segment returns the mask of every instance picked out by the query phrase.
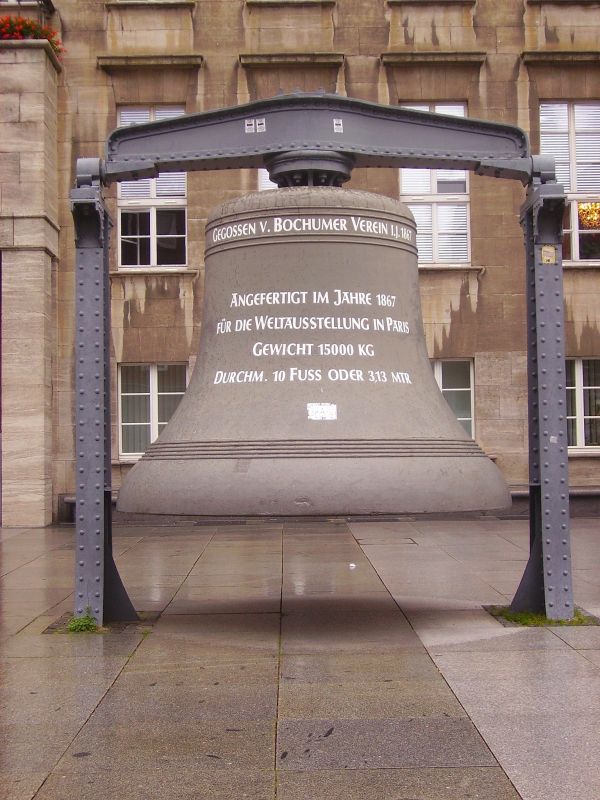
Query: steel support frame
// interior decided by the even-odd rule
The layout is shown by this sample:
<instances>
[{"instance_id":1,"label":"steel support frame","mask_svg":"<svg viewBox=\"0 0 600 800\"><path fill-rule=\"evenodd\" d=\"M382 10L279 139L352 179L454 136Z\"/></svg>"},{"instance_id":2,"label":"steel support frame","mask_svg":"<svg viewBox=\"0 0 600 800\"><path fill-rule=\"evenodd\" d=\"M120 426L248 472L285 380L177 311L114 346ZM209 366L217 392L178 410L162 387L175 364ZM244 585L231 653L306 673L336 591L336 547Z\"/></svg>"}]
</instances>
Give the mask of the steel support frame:
<instances>
[{"instance_id":1,"label":"steel support frame","mask_svg":"<svg viewBox=\"0 0 600 800\"><path fill-rule=\"evenodd\" d=\"M71 196L76 238L75 295L76 328L75 333L75 406L76 498L75 520L76 538L75 589L75 616L92 615L99 625L109 621L138 619L136 613L124 587L114 561L112 547L112 518L110 384L110 291L108 273L108 244L110 221L103 202L98 174L90 184L73 190Z\"/></svg>"},{"instance_id":2,"label":"steel support frame","mask_svg":"<svg viewBox=\"0 0 600 800\"><path fill-rule=\"evenodd\" d=\"M565 353L561 244L564 190L556 184L553 161L541 156L531 156L525 142L516 134L514 152L478 152L477 157L447 151L446 133L456 120L438 122L436 115L410 114L347 98L301 95L251 103L241 109L212 112L186 120L167 120L120 131L110 137L107 162L91 158L77 160L77 187L71 194L77 243L76 270L76 569L75 616L89 612L99 621L137 619L136 614L118 573L112 554L110 383L110 297L108 273L108 242L109 220L101 195L102 183L157 174L158 169L212 169L265 165L266 155L274 151L301 159L308 143L293 141L293 125L287 141L247 143L241 135L230 148L198 153L182 147L175 156L171 147L191 133L200 135L205 121L213 125L211 136L219 137L218 127L259 114L267 116L273 110L291 114L295 107L316 112L314 105L336 115L349 111L361 115L361 141L350 143L335 141L335 151L352 154L356 166L434 166L442 163L447 168L467 168L477 173L518 180L529 185L521 219L525 235L527 278L527 306L530 517L530 558L510 608L523 611L538 611L553 619L571 619L574 610L570 555ZM426 133L436 130L436 140L420 153L402 146L384 151L368 144L382 114L397 125L406 122L422 126ZM493 135L505 132L509 126L492 126L472 120L460 120L461 131ZM123 157L113 151L122 142L133 148ZM316 158L315 169L322 169L322 160ZM321 140L309 144L322 147Z\"/></svg>"},{"instance_id":3,"label":"steel support frame","mask_svg":"<svg viewBox=\"0 0 600 800\"><path fill-rule=\"evenodd\" d=\"M551 183L542 184L534 178L521 211L521 222L524 231L526 255L526 271L528 396L530 556L521 581L511 605L511 610L538 612L551 619L564 620L573 618L574 608L570 549L567 419L564 308L562 257L562 223L565 201L563 186Z\"/></svg>"}]
</instances>

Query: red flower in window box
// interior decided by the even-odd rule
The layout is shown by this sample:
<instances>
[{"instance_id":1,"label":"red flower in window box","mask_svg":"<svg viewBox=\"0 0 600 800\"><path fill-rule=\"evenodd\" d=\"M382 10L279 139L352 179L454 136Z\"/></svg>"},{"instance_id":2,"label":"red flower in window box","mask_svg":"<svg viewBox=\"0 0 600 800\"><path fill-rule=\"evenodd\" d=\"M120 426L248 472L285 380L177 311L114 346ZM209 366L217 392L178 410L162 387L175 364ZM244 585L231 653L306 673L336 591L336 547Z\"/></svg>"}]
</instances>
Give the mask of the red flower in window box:
<instances>
[{"instance_id":1,"label":"red flower in window box","mask_svg":"<svg viewBox=\"0 0 600 800\"><path fill-rule=\"evenodd\" d=\"M49 42L53 50L58 57L65 51L58 36L58 32L47 26L43 26L33 20L22 17L5 16L0 18L0 38L5 40L44 39Z\"/></svg>"}]
</instances>

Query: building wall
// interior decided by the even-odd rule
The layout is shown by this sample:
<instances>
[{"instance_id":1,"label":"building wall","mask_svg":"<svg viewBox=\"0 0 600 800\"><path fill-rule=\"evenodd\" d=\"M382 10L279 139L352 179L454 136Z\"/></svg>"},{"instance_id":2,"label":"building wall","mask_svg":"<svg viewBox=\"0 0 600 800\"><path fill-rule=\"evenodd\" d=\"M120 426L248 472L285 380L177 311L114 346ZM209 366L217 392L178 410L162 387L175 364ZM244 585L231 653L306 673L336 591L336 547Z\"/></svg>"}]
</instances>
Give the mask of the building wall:
<instances>
[{"instance_id":1,"label":"building wall","mask_svg":"<svg viewBox=\"0 0 600 800\"><path fill-rule=\"evenodd\" d=\"M2 95L0 100L0 238L2 309L2 524L17 526L44 525L52 522L52 437L53 403L52 371L56 351L54 290L57 268L58 240L57 145L57 91L60 68L47 43L26 41L10 46L0 45L0 60Z\"/></svg>"},{"instance_id":2,"label":"building wall","mask_svg":"<svg viewBox=\"0 0 600 800\"><path fill-rule=\"evenodd\" d=\"M47 216L52 246L37 252L37 284L31 288L40 329L35 332L45 354L29 373L39 386L39 438L35 446L37 466L30 466L11 450L10 431L25 424L12 396L23 375L3 379L3 448L4 522L26 518L11 510L30 504L29 485L34 496L39 524L49 521L48 497L73 494L73 230L68 199L77 157L102 155L107 134L115 127L119 105L183 104L187 112L203 111L296 90L325 90L380 103L465 101L472 117L520 125L530 134L535 153L539 144L539 100L600 99L600 61L597 56L600 27L595 3L548 0L369 0L115 0L56 0L52 24L60 29L66 49L59 74L43 48L22 51L39 56L46 96L43 151L37 174L40 181L39 214ZM476 439L497 461L512 487L527 485L527 400L523 242L518 217L524 191L517 182L470 176L471 260L469 266L421 268L421 288L426 341L431 358L473 358ZM118 271L114 246L111 264L114 378L117 363L193 361L201 324L204 226L210 208L256 188L256 173L249 169L189 174L188 183L189 264L182 270ZM598 268L587 264L565 270L568 356L600 357ZM10 270L24 274L34 256L14 249L9 221L18 211L4 199L1 214L6 320L17 308ZM399 197L397 170L356 170L349 186ZM600 485L597 457L571 458L572 484L587 487ZM9 148L0 141L3 198L14 184ZM117 395L113 399L113 449L117 455ZM129 466L115 458L115 485ZM116 212L115 189L106 192L113 218Z\"/></svg>"}]
</instances>

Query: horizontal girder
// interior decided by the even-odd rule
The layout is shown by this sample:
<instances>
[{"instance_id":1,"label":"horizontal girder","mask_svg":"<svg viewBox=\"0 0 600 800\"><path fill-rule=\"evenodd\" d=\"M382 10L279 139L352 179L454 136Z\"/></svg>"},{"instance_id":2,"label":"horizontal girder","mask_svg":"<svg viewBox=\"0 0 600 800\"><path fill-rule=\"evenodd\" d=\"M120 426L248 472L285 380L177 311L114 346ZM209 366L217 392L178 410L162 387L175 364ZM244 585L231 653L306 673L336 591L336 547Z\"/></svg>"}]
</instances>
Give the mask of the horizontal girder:
<instances>
[{"instance_id":1,"label":"horizontal girder","mask_svg":"<svg viewBox=\"0 0 600 800\"><path fill-rule=\"evenodd\" d=\"M345 159L354 167L417 167L465 169L492 176L519 179L524 185L530 182L534 168L526 134L516 126L416 111L323 93L298 93L253 102L244 105L117 129L109 136L102 178L103 183L154 176L157 172L269 167L275 155L285 154L291 164L296 154L300 161L310 152L313 164L318 166L320 152L326 165L333 154Z\"/></svg>"}]
</instances>

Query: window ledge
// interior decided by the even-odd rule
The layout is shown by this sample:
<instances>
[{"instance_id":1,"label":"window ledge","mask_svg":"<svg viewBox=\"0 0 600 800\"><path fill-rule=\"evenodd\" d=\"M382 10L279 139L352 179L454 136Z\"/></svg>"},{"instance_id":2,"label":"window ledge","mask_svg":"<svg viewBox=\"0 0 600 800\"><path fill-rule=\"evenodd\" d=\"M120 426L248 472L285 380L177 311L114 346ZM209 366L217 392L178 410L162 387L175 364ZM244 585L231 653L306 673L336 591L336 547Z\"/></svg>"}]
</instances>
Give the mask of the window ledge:
<instances>
[{"instance_id":1,"label":"window ledge","mask_svg":"<svg viewBox=\"0 0 600 800\"><path fill-rule=\"evenodd\" d=\"M136 463L142 458L143 454L137 455L128 455L120 456L116 461L114 460L111 462L112 466L127 465Z\"/></svg>"},{"instance_id":2,"label":"window ledge","mask_svg":"<svg viewBox=\"0 0 600 800\"><path fill-rule=\"evenodd\" d=\"M587 457L596 458L600 458L600 446L593 446L588 447L568 447L568 457L578 458Z\"/></svg>"},{"instance_id":3,"label":"window ledge","mask_svg":"<svg viewBox=\"0 0 600 800\"><path fill-rule=\"evenodd\" d=\"M387 4L390 6L401 5L439 5L441 4L448 5L452 4L457 5L469 5L473 6L476 4L476 0L387 0Z\"/></svg>"},{"instance_id":4,"label":"window ledge","mask_svg":"<svg viewBox=\"0 0 600 800\"><path fill-rule=\"evenodd\" d=\"M246 6L254 6L258 7L263 6L267 7L274 6L306 6L310 5L321 6L332 6L336 4L337 0L246 0Z\"/></svg>"},{"instance_id":5,"label":"window ledge","mask_svg":"<svg viewBox=\"0 0 600 800\"><path fill-rule=\"evenodd\" d=\"M141 8L172 7L194 7L196 4L196 0L111 0L104 3L106 8L120 8L124 7Z\"/></svg>"},{"instance_id":6,"label":"window ledge","mask_svg":"<svg viewBox=\"0 0 600 800\"><path fill-rule=\"evenodd\" d=\"M199 273L199 269L184 267L176 267L172 268L160 267L141 267L139 268L121 268L110 272L109 275L111 278L120 277L128 277L134 275L141 275L145 276L152 275L184 275L197 276Z\"/></svg>"},{"instance_id":7,"label":"window ledge","mask_svg":"<svg viewBox=\"0 0 600 800\"><path fill-rule=\"evenodd\" d=\"M600 63L600 51L596 50L583 51L551 50L545 51L522 51L521 58L524 64L529 65L533 65L554 64L558 63L564 65L573 64Z\"/></svg>"},{"instance_id":8,"label":"window ledge","mask_svg":"<svg viewBox=\"0 0 600 800\"><path fill-rule=\"evenodd\" d=\"M160 68L199 69L202 65L204 60L202 55L194 54L171 55L167 56L163 55L149 55L112 56L110 55L101 55L97 56L97 66L106 72L110 73L115 70L123 69L152 68Z\"/></svg>"},{"instance_id":9,"label":"window ledge","mask_svg":"<svg viewBox=\"0 0 600 800\"><path fill-rule=\"evenodd\" d=\"M471 271L483 274L485 271L485 267L468 264L457 264L435 263L424 263L419 265L419 272L426 271L436 272L443 271Z\"/></svg>"},{"instance_id":10,"label":"window ledge","mask_svg":"<svg viewBox=\"0 0 600 800\"><path fill-rule=\"evenodd\" d=\"M385 66L392 66L410 64L425 64L430 63L434 64L438 63L445 64L483 64L486 59L486 53L482 51L418 51L408 50L406 51L382 53L380 57L381 63Z\"/></svg>"},{"instance_id":11,"label":"window ledge","mask_svg":"<svg viewBox=\"0 0 600 800\"><path fill-rule=\"evenodd\" d=\"M579 261L567 260L563 260L563 268L568 269L600 269L600 260Z\"/></svg>"},{"instance_id":12,"label":"window ledge","mask_svg":"<svg viewBox=\"0 0 600 800\"><path fill-rule=\"evenodd\" d=\"M344 53L297 52L299 53L243 54L239 54L239 62L244 67L258 67L269 66L292 65L298 64L301 65L328 65L339 66L344 63Z\"/></svg>"},{"instance_id":13,"label":"window ledge","mask_svg":"<svg viewBox=\"0 0 600 800\"><path fill-rule=\"evenodd\" d=\"M598 0L527 0L527 5L597 5Z\"/></svg>"}]
</instances>

